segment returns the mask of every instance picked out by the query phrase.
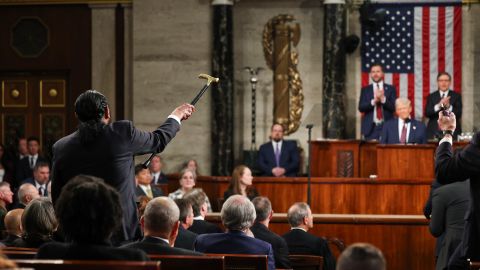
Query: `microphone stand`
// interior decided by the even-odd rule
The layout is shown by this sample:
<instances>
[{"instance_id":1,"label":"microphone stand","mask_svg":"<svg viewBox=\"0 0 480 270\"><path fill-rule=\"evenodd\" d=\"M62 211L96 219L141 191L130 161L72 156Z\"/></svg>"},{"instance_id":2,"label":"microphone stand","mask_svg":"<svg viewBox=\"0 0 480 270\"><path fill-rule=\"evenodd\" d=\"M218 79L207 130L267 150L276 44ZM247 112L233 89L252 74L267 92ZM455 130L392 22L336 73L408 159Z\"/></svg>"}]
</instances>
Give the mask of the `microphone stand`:
<instances>
[{"instance_id":1,"label":"microphone stand","mask_svg":"<svg viewBox=\"0 0 480 270\"><path fill-rule=\"evenodd\" d=\"M306 127L308 130L308 155L307 172L308 176L307 185L307 204L310 205L311 205L311 131L313 127L313 124L307 124Z\"/></svg>"}]
</instances>

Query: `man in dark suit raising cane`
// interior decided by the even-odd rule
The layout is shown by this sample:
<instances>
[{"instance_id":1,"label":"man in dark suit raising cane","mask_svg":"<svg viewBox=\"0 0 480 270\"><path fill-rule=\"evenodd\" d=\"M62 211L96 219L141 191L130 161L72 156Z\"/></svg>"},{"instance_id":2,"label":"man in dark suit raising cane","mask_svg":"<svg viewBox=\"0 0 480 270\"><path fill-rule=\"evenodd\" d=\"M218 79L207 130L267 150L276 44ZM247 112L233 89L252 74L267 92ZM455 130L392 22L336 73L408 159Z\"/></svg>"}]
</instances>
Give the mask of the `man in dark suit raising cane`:
<instances>
[{"instance_id":1,"label":"man in dark suit raising cane","mask_svg":"<svg viewBox=\"0 0 480 270\"><path fill-rule=\"evenodd\" d=\"M73 177L80 174L86 174L102 178L110 185L120 191L123 213L122 234L117 241L134 239L138 228L138 220L135 195L134 170L134 163L133 156L151 152L161 152L172 139L180 129L180 121L189 118L195 109L191 104L184 104L176 108L162 125L152 132L147 132L136 129L131 121L118 121L110 123L110 110L105 96L94 90L88 90L80 95L75 102L75 113L80 122L78 130L56 142L53 147L52 188L52 201L55 203L64 185Z\"/></svg>"},{"instance_id":2,"label":"man in dark suit raising cane","mask_svg":"<svg viewBox=\"0 0 480 270\"><path fill-rule=\"evenodd\" d=\"M370 69L370 75L373 83L361 89L361 93L359 103L359 111L363 114L361 126L361 133L363 138L367 140L378 140L382 130L383 123L393 118L393 113L395 109L396 91L394 86L384 83L383 79L384 75L383 68L380 64L373 64Z\"/></svg>"}]
</instances>

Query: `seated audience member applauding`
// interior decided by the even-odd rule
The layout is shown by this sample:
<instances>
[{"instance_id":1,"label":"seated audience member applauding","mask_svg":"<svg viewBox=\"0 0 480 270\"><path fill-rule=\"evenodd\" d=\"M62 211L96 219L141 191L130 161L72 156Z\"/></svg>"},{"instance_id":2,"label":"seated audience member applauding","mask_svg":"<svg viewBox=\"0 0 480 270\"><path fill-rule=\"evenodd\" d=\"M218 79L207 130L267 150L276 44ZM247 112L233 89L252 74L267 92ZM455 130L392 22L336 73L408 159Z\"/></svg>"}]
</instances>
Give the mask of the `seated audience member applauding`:
<instances>
[{"instance_id":1,"label":"seated audience member applauding","mask_svg":"<svg viewBox=\"0 0 480 270\"><path fill-rule=\"evenodd\" d=\"M193 225L193 220L194 216L193 213L193 209L191 205L187 200L183 199L176 199L175 202L179 208L180 213L179 218L180 224L177 238L175 242L175 247L193 250L195 241L197 236L197 234L190 231L187 229Z\"/></svg>"},{"instance_id":2,"label":"seated audience member applauding","mask_svg":"<svg viewBox=\"0 0 480 270\"><path fill-rule=\"evenodd\" d=\"M222 232L222 230L216 225L212 223L208 222L204 220L207 213L207 197L205 193L202 189L196 188L186 194L184 198L186 200L191 204L193 211L194 216L194 220L192 226L188 229L196 234L217 233Z\"/></svg>"},{"instance_id":3,"label":"seated audience member applauding","mask_svg":"<svg viewBox=\"0 0 480 270\"><path fill-rule=\"evenodd\" d=\"M144 168L142 164L137 164L135 167L135 180L137 184L137 186L135 192L138 200L139 195L140 196L146 196L152 199L161 196L163 196L163 193L161 189L157 187L153 184L151 184L152 180L152 177L149 170L145 168Z\"/></svg>"},{"instance_id":4,"label":"seated audience member applauding","mask_svg":"<svg viewBox=\"0 0 480 270\"><path fill-rule=\"evenodd\" d=\"M33 200L40 197L39 192L36 187L32 184L28 183L24 183L19 187L17 195L18 197L19 203L18 208L22 208L23 209Z\"/></svg>"},{"instance_id":5,"label":"seated audience member applauding","mask_svg":"<svg viewBox=\"0 0 480 270\"><path fill-rule=\"evenodd\" d=\"M225 201L229 197L236 194L248 197L251 200L259 195L256 189L252 185L252 181L253 179L251 170L247 166L243 165L236 166L233 172L228 189L224 193L224 197Z\"/></svg>"},{"instance_id":6,"label":"seated audience member applauding","mask_svg":"<svg viewBox=\"0 0 480 270\"><path fill-rule=\"evenodd\" d=\"M313 228L313 216L310 208L308 204L301 202L297 202L290 207L287 214L287 218L292 230L283 235L283 237L287 243L290 254L312 255L321 256L324 258L324 270L335 270L335 260L330 250L327 242L321 238L312 234L308 233L309 229Z\"/></svg>"},{"instance_id":7,"label":"seated audience member applauding","mask_svg":"<svg viewBox=\"0 0 480 270\"><path fill-rule=\"evenodd\" d=\"M336 270L386 270L386 264L385 259L382 253L379 249L372 245L367 243L356 243L346 248L339 257Z\"/></svg>"},{"instance_id":8,"label":"seated audience member applauding","mask_svg":"<svg viewBox=\"0 0 480 270\"><path fill-rule=\"evenodd\" d=\"M256 220L254 224L250 229L256 238L267 242L271 244L273 249L275 261L275 266L278 268L283 268L288 269L292 268L288 257L289 255L288 247L284 239L278 235L268 229L269 223L273 216L273 212L270 200L266 197L257 197L251 201L254 205L256 213Z\"/></svg>"},{"instance_id":9,"label":"seated audience member applauding","mask_svg":"<svg viewBox=\"0 0 480 270\"><path fill-rule=\"evenodd\" d=\"M127 248L134 248L142 250L149 254L172 255L203 255L200 253L173 247L177 236L180 224L179 219L179 210L174 201L167 197L160 197L152 200L146 206L144 214L140 221L142 227L144 231L144 238L139 242L131 243L123 246Z\"/></svg>"},{"instance_id":10,"label":"seated audience member applauding","mask_svg":"<svg viewBox=\"0 0 480 270\"><path fill-rule=\"evenodd\" d=\"M5 217L5 224L7 235L1 242L3 244L8 247L13 246L13 242L21 237L22 233L21 220L22 215L24 211L23 209L15 209L8 212Z\"/></svg>"},{"instance_id":11,"label":"seated audience member applauding","mask_svg":"<svg viewBox=\"0 0 480 270\"><path fill-rule=\"evenodd\" d=\"M26 207L22 215L21 221L23 232L22 237L14 241L13 245L17 247L37 248L45 243L53 241L53 233L57 230L58 224L55 215L53 205L50 199L43 197L32 200Z\"/></svg>"},{"instance_id":12,"label":"seated audience member applauding","mask_svg":"<svg viewBox=\"0 0 480 270\"><path fill-rule=\"evenodd\" d=\"M197 176L195 171L191 169L187 168L186 168L181 171L181 173L179 183L180 184L180 188L173 192L168 195L168 197L172 199L172 200L181 199L185 194L186 193L192 190L196 183L196 178ZM211 205L209 200L207 196L206 198L207 208L208 212L212 212Z\"/></svg>"},{"instance_id":13,"label":"seated audience member applauding","mask_svg":"<svg viewBox=\"0 0 480 270\"><path fill-rule=\"evenodd\" d=\"M250 228L256 219L256 215L254 205L246 197L239 195L233 195L224 202L221 212L221 217L223 225L229 230L225 233L220 233L199 235L195 243L195 250L202 252L209 253L245 254L249 254L268 255L268 269L275 269L275 264L272 246L266 242L252 237L247 234Z\"/></svg>"},{"instance_id":14,"label":"seated audience member applauding","mask_svg":"<svg viewBox=\"0 0 480 270\"><path fill-rule=\"evenodd\" d=\"M395 109L397 117L389 120L384 123L380 137L380 144L427 144L426 130L426 126L421 122L412 118L411 117L412 108L410 100L406 98L397 98L395 102Z\"/></svg>"},{"instance_id":15,"label":"seated audience member applauding","mask_svg":"<svg viewBox=\"0 0 480 270\"><path fill-rule=\"evenodd\" d=\"M56 203L56 212L61 230L65 236L66 242L64 243L53 242L45 244L38 250L37 257L39 259L89 260L133 260L144 261L149 259L143 251L131 249L125 249L112 247L110 241L113 234L121 224L122 220L122 210L119 193L109 185L105 184L102 179L92 176L80 175L73 178L64 186L60 195Z\"/></svg>"}]
</instances>

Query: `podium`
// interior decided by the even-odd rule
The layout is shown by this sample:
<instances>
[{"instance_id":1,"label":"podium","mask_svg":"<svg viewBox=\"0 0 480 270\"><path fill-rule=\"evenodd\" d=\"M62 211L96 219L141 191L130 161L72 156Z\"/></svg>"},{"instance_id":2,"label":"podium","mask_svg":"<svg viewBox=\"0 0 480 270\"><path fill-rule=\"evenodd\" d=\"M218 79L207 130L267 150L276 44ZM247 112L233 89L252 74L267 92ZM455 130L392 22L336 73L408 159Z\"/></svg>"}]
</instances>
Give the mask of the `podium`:
<instances>
[{"instance_id":1,"label":"podium","mask_svg":"<svg viewBox=\"0 0 480 270\"><path fill-rule=\"evenodd\" d=\"M432 145L379 145L377 147L377 174L378 178L401 179L432 179L435 177L434 172L434 157L436 146Z\"/></svg>"}]
</instances>

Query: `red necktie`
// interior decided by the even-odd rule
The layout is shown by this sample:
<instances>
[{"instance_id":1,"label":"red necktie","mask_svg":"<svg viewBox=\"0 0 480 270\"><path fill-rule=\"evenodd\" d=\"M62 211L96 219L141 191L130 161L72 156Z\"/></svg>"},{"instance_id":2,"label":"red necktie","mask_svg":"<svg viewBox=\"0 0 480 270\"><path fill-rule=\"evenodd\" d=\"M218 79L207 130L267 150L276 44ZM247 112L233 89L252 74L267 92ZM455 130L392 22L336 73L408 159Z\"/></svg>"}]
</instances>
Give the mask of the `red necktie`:
<instances>
[{"instance_id":1,"label":"red necktie","mask_svg":"<svg viewBox=\"0 0 480 270\"><path fill-rule=\"evenodd\" d=\"M407 125L408 124L404 123L401 134L400 141L401 144L406 144L407 136Z\"/></svg>"},{"instance_id":2,"label":"red necktie","mask_svg":"<svg viewBox=\"0 0 480 270\"><path fill-rule=\"evenodd\" d=\"M379 120L383 120L383 115L382 106L381 102L379 102L376 104L376 108L377 118ZM377 92L380 88L378 82L377 84Z\"/></svg>"}]
</instances>

